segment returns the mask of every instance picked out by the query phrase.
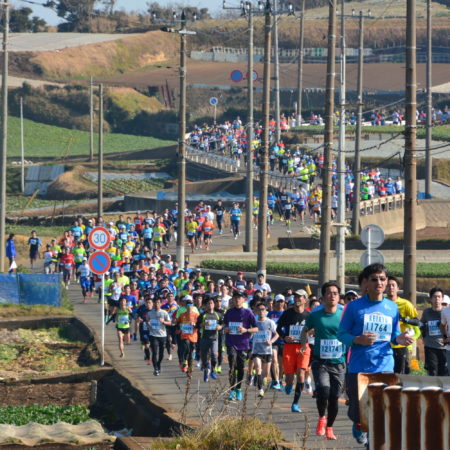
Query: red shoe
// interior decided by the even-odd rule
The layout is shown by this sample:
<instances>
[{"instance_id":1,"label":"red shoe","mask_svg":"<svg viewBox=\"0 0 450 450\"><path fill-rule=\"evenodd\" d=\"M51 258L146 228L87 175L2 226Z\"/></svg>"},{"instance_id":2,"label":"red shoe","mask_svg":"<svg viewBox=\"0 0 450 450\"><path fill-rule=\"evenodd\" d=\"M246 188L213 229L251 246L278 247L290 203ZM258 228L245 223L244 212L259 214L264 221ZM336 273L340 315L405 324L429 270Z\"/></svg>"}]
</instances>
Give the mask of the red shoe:
<instances>
[{"instance_id":1,"label":"red shoe","mask_svg":"<svg viewBox=\"0 0 450 450\"><path fill-rule=\"evenodd\" d=\"M316 431L316 435L320 436L324 436L325 434L326 425L327 421L327 419L324 415L324 417L319 417L317 424Z\"/></svg>"},{"instance_id":2,"label":"red shoe","mask_svg":"<svg viewBox=\"0 0 450 450\"><path fill-rule=\"evenodd\" d=\"M333 429L332 427L326 427L326 432L325 434L327 439L330 440L337 440L337 438L334 434Z\"/></svg>"}]
</instances>

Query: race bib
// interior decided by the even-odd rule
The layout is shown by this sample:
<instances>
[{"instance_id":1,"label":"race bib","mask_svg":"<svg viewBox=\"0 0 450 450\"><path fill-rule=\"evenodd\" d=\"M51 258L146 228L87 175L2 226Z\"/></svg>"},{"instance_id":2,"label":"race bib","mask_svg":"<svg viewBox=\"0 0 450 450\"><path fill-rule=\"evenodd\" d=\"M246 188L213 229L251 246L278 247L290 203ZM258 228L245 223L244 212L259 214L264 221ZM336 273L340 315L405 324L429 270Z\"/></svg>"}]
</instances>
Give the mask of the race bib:
<instances>
[{"instance_id":1,"label":"race bib","mask_svg":"<svg viewBox=\"0 0 450 450\"><path fill-rule=\"evenodd\" d=\"M253 338L255 343L265 343L269 340L265 331L258 331L258 332L254 334Z\"/></svg>"},{"instance_id":2,"label":"race bib","mask_svg":"<svg viewBox=\"0 0 450 450\"><path fill-rule=\"evenodd\" d=\"M159 237L160 235L160 233L158 232L154 232L154 237Z\"/></svg>"},{"instance_id":3,"label":"race bib","mask_svg":"<svg viewBox=\"0 0 450 450\"><path fill-rule=\"evenodd\" d=\"M363 331L364 333L371 332L378 334L377 340L382 341L390 341L392 333L392 317L387 316L380 313L374 313L370 314L364 314L364 324Z\"/></svg>"},{"instance_id":4,"label":"race bib","mask_svg":"<svg viewBox=\"0 0 450 450\"><path fill-rule=\"evenodd\" d=\"M439 325L439 320L428 321L428 330L429 336L439 336L442 334Z\"/></svg>"},{"instance_id":5,"label":"race bib","mask_svg":"<svg viewBox=\"0 0 450 450\"><path fill-rule=\"evenodd\" d=\"M160 328L161 322L157 319L151 319L150 321L150 325L151 329L155 330L159 330Z\"/></svg>"},{"instance_id":6,"label":"race bib","mask_svg":"<svg viewBox=\"0 0 450 450\"><path fill-rule=\"evenodd\" d=\"M129 323L129 319L127 315L120 315L119 318L119 323L123 325L127 325Z\"/></svg>"},{"instance_id":7,"label":"race bib","mask_svg":"<svg viewBox=\"0 0 450 450\"><path fill-rule=\"evenodd\" d=\"M71 263L68 263L64 264L65 269L69 270L70 268L71 270L72 265Z\"/></svg>"},{"instance_id":8,"label":"race bib","mask_svg":"<svg viewBox=\"0 0 450 450\"><path fill-rule=\"evenodd\" d=\"M243 334L238 331L238 330L241 326L242 328L242 322L230 322L228 328L229 326L229 334L232 335L240 335Z\"/></svg>"},{"instance_id":9,"label":"race bib","mask_svg":"<svg viewBox=\"0 0 450 450\"><path fill-rule=\"evenodd\" d=\"M342 343L336 339L320 339L320 359L336 359L341 357L343 353Z\"/></svg>"},{"instance_id":10,"label":"race bib","mask_svg":"<svg viewBox=\"0 0 450 450\"><path fill-rule=\"evenodd\" d=\"M194 328L192 324L181 324L181 330L183 334L193 334L193 328Z\"/></svg>"},{"instance_id":11,"label":"race bib","mask_svg":"<svg viewBox=\"0 0 450 450\"><path fill-rule=\"evenodd\" d=\"M205 325L205 330L212 331L217 330L217 320L206 320Z\"/></svg>"},{"instance_id":12,"label":"race bib","mask_svg":"<svg viewBox=\"0 0 450 450\"><path fill-rule=\"evenodd\" d=\"M300 342L300 338L303 327L302 325L291 325L290 328L290 332L289 336L294 338L294 342Z\"/></svg>"}]
</instances>

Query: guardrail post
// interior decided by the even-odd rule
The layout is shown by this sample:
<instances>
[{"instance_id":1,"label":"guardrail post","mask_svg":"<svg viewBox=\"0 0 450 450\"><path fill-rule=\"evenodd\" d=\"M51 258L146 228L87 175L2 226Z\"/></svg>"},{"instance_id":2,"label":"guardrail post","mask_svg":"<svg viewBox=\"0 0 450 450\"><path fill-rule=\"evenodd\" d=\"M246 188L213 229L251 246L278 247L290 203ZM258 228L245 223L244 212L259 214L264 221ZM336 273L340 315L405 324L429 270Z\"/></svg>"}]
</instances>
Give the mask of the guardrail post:
<instances>
[{"instance_id":1,"label":"guardrail post","mask_svg":"<svg viewBox=\"0 0 450 450\"><path fill-rule=\"evenodd\" d=\"M420 442L422 450L435 449L444 449L443 444L443 411L440 398L443 389L436 387L427 387L420 390L421 397L420 408L421 406L420 423Z\"/></svg>"},{"instance_id":2,"label":"guardrail post","mask_svg":"<svg viewBox=\"0 0 450 450\"><path fill-rule=\"evenodd\" d=\"M368 426L370 431L369 435L370 445L370 449L375 450L385 450L385 412L383 396L383 391L388 386L384 383L373 383L368 386L369 403Z\"/></svg>"},{"instance_id":3,"label":"guardrail post","mask_svg":"<svg viewBox=\"0 0 450 450\"><path fill-rule=\"evenodd\" d=\"M402 436L401 443L402 443L401 450L420 450L420 428L418 425L420 422L420 389L415 387L410 387L402 390L401 397Z\"/></svg>"},{"instance_id":4,"label":"guardrail post","mask_svg":"<svg viewBox=\"0 0 450 450\"><path fill-rule=\"evenodd\" d=\"M402 387L397 385L387 387L383 392L383 396L385 404L385 414L384 418L385 422L386 450L398 450L401 448L402 426L402 417L400 413L401 409L401 395Z\"/></svg>"}]
</instances>

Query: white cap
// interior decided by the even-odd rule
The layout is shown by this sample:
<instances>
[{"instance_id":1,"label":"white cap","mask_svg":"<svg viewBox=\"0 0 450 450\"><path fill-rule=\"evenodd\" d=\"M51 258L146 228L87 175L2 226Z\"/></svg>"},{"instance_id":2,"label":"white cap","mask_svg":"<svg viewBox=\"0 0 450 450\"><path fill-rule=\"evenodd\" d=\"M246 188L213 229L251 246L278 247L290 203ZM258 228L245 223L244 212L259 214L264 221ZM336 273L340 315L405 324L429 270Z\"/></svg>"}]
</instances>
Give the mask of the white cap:
<instances>
[{"instance_id":1,"label":"white cap","mask_svg":"<svg viewBox=\"0 0 450 450\"><path fill-rule=\"evenodd\" d=\"M224 284L225 283L223 279L219 279L217 283L218 284Z\"/></svg>"},{"instance_id":2,"label":"white cap","mask_svg":"<svg viewBox=\"0 0 450 450\"><path fill-rule=\"evenodd\" d=\"M275 296L275 301L284 301L285 299L284 295L280 294L279 294Z\"/></svg>"},{"instance_id":3,"label":"white cap","mask_svg":"<svg viewBox=\"0 0 450 450\"><path fill-rule=\"evenodd\" d=\"M193 298L191 295L185 295L183 299L185 301L191 300L192 302Z\"/></svg>"},{"instance_id":4,"label":"white cap","mask_svg":"<svg viewBox=\"0 0 450 450\"><path fill-rule=\"evenodd\" d=\"M448 295L444 294L442 304L445 304L450 305L450 297Z\"/></svg>"}]
</instances>

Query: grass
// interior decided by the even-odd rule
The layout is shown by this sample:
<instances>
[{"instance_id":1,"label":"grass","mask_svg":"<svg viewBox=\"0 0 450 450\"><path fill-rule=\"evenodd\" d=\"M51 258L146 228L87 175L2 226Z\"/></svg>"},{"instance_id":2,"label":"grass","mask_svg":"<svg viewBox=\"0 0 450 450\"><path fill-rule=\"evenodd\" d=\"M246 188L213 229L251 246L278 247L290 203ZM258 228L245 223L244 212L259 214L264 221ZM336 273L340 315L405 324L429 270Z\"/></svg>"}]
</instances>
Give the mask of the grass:
<instances>
[{"instance_id":1,"label":"grass","mask_svg":"<svg viewBox=\"0 0 450 450\"><path fill-rule=\"evenodd\" d=\"M198 450L223 449L269 450L277 448L277 444L283 439L282 434L278 427L272 423L265 422L253 417L226 417L218 419L207 425L194 430L187 430L182 433L171 441L166 440L153 444L152 448L156 450L171 449L187 449Z\"/></svg>"},{"instance_id":2,"label":"grass","mask_svg":"<svg viewBox=\"0 0 450 450\"><path fill-rule=\"evenodd\" d=\"M68 222L67 226L55 226L51 227L47 226L41 226L19 225L8 225L7 223L6 229L7 233L13 233L16 235L23 235L29 237L32 230L36 230L38 236L42 238L42 237L46 237L59 238L63 236L64 232L69 229L71 225ZM44 241L43 244L47 244Z\"/></svg>"},{"instance_id":3,"label":"grass","mask_svg":"<svg viewBox=\"0 0 450 450\"><path fill-rule=\"evenodd\" d=\"M55 307L43 305L26 305L4 304L0 304L0 318L4 318L36 316L43 316L47 317L54 316L71 316L73 313L73 308L72 304L67 303L61 307Z\"/></svg>"},{"instance_id":4,"label":"grass","mask_svg":"<svg viewBox=\"0 0 450 450\"><path fill-rule=\"evenodd\" d=\"M319 272L319 263L294 263L276 262L267 264L267 273L272 274L294 275L305 274L317 275ZM203 260L201 266L206 269L226 270L233 271L242 270L246 272L256 272L256 262L242 261L231 261ZM417 263L417 277L422 278L446 278L450 272L450 263ZM386 265L390 274L399 277L403 277L403 263L387 263ZM361 266L357 263L346 263L346 276L358 276L361 271Z\"/></svg>"},{"instance_id":5,"label":"grass","mask_svg":"<svg viewBox=\"0 0 450 450\"><path fill-rule=\"evenodd\" d=\"M65 157L84 156L88 156L89 152L90 132L75 130L43 124L29 120L24 120L24 125L25 159L36 158L55 158L60 159ZM151 149L166 146L173 145L175 141L162 140L156 138L121 134L105 133L104 138L104 154ZM20 119L15 117L10 116L8 120L8 157L20 157ZM94 138L95 144L97 147L98 137L97 133Z\"/></svg>"},{"instance_id":6,"label":"grass","mask_svg":"<svg viewBox=\"0 0 450 450\"><path fill-rule=\"evenodd\" d=\"M26 206L26 209L46 207L52 207L56 204L61 204L63 201L53 200L48 200L37 197L36 196L30 204L31 196L25 196L15 195L13 196L9 195L7 198L7 212L16 211L22 211ZM71 200L64 203L66 207L76 205L82 202L81 200Z\"/></svg>"}]
</instances>

